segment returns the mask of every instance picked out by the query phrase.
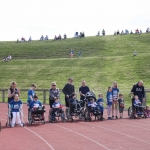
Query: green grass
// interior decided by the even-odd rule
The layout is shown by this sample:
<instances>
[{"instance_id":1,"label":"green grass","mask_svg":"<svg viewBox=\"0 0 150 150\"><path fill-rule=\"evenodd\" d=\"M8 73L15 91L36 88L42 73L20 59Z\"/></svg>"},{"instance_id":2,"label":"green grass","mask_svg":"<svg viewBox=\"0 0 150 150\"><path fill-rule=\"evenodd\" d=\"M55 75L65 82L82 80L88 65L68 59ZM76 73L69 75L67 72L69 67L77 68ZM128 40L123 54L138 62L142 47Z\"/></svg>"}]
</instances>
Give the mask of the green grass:
<instances>
[{"instance_id":1,"label":"green grass","mask_svg":"<svg viewBox=\"0 0 150 150\"><path fill-rule=\"evenodd\" d=\"M86 80L88 86L97 93L101 92L105 95L108 86L111 86L113 81L116 80L118 84L121 91L125 96L126 103L129 103L129 99L128 94L130 90L134 83L141 79L144 81L144 85L148 90L150 83L149 79L150 77L150 43L149 45L150 34L145 34L141 35L108 36L102 37L88 37L81 39L70 39L59 41L34 41L30 43L1 42L0 43L0 56L1 58L6 55L11 54L13 58L13 60L9 62L0 62L0 88L8 88L11 81L15 80L18 84L18 88L29 88L31 83L36 83L38 88L49 89L51 81L56 81L58 86L61 90L67 81L68 77L73 77L76 90L78 90L82 80ZM71 48L75 50L75 58L71 59L67 57L69 57L69 52ZM82 52L83 58L77 58L77 53L81 50ZM136 57L132 56L135 49L138 54ZM26 94L25 91L22 95L22 99L26 99ZM42 98L42 93L39 93L41 100ZM62 94L61 100L64 99ZM150 97L148 95L148 100Z\"/></svg>"}]
</instances>

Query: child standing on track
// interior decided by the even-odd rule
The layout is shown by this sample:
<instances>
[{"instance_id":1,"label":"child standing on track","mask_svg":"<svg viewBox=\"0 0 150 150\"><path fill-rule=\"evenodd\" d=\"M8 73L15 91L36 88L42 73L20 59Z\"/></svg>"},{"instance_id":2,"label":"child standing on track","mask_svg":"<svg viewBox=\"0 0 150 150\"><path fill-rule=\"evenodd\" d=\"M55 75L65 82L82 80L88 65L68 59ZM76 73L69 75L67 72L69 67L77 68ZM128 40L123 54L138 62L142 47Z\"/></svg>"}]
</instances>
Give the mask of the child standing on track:
<instances>
[{"instance_id":1,"label":"child standing on track","mask_svg":"<svg viewBox=\"0 0 150 150\"><path fill-rule=\"evenodd\" d=\"M107 104L107 110L108 116L108 120L109 120L113 119L111 118L112 106L112 99L113 97L112 92L112 88L110 87L108 87L107 96L106 94Z\"/></svg>"},{"instance_id":2,"label":"child standing on track","mask_svg":"<svg viewBox=\"0 0 150 150\"><path fill-rule=\"evenodd\" d=\"M9 103L9 118L10 116L10 111L11 111L13 116L12 120L11 127L15 127L14 126L16 122L16 118L18 120L18 124L23 127L23 123L22 125L20 117L20 112L22 108L22 102L23 101L19 100L19 98L18 94L15 94L14 100L11 100Z\"/></svg>"},{"instance_id":3,"label":"child standing on track","mask_svg":"<svg viewBox=\"0 0 150 150\"><path fill-rule=\"evenodd\" d=\"M101 93L97 96L99 97L97 101L97 103L101 113L101 119L105 119L103 117L104 108L103 104L104 105L103 95Z\"/></svg>"},{"instance_id":4,"label":"child standing on track","mask_svg":"<svg viewBox=\"0 0 150 150\"><path fill-rule=\"evenodd\" d=\"M119 100L118 98L119 107L120 119L124 118L123 117L124 105L124 103L123 94L119 94Z\"/></svg>"},{"instance_id":5,"label":"child standing on track","mask_svg":"<svg viewBox=\"0 0 150 150\"><path fill-rule=\"evenodd\" d=\"M115 118L118 119L118 97L119 89L117 87L117 82L115 81L113 82L112 93L113 97L112 110L112 118L114 118L114 109L115 111L115 116L116 114Z\"/></svg>"}]
</instances>

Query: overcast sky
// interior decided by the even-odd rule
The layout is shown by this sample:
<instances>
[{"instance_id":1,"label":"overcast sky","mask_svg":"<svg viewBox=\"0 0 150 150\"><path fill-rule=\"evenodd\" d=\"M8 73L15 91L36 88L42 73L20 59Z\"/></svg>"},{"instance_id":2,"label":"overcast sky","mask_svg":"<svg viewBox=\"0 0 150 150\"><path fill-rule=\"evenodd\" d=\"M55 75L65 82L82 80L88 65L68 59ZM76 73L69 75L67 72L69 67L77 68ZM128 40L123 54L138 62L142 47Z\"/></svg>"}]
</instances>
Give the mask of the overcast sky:
<instances>
[{"instance_id":1,"label":"overcast sky","mask_svg":"<svg viewBox=\"0 0 150 150\"><path fill-rule=\"evenodd\" d=\"M20 39L23 35L27 40L31 34L33 40L39 39L41 35L48 35L50 39L57 35L66 33L68 37L73 37L75 32L84 31L86 36L92 36L96 35L98 30L102 31L103 27L107 34L113 34L115 30L124 30L126 29L135 31L136 28L141 29L145 33L146 28L150 27L150 0L0 0L0 41L16 40L18 38Z\"/></svg>"}]
</instances>

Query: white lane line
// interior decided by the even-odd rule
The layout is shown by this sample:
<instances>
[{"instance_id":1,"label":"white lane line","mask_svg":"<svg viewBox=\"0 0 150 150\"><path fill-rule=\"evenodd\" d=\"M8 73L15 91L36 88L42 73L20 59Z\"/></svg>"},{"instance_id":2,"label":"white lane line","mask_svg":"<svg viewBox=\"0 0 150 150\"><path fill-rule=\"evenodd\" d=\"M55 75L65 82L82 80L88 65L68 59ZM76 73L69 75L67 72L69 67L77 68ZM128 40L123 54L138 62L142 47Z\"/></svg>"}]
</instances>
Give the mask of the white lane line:
<instances>
[{"instance_id":1,"label":"white lane line","mask_svg":"<svg viewBox=\"0 0 150 150\"><path fill-rule=\"evenodd\" d=\"M55 150L45 139L35 132L26 127L24 127L25 129L33 133L34 134L46 143L51 149L51 150Z\"/></svg>"},{"instance_id":2,"label":"white lane line","mask_svg":"<svg viewBox=\"0 0 150 150\"><path fill-rule=\"evenodd\" d=\"M150 145L150 143L141 139L137 138L127 134L120 132L116 131L106 128L93 125L88 123L80 122L81 123L89 125L95 127L103 129L116 133L129 137L133 139L135 139L141 142L143 142Z\"/></svg>"},{"instance_id":3,"label":"white lane line","mask_svg":"<svg viewBox=\"0 0 150 150\"><path fill-rule=\"evenodd\" d=\"M43 141L49 146L51 150L55 150L45 139L35 132L26 127L23 128L33 133L34 134ZM3 120L8 121L5 119L0 118L0 120Z\"/></svg>"},{"instance_id":4,"label":"white lane line","mask_svg":"<svg viewBox=\"0 0 150 150\"><path fill-rule=\"evenodd\" d=\"M53 125L61 128L69 131L74 133L87 139L93 142L107 150L111 150L98 142L82 134L69 129L65 128L65 127L54 124Z\"/></svg>"},{"instance_id":5,"label":"white lane line","mask_svg":"<svg viewBox=\"0 0 150 150\"><path fill-rule=\"evenodd\" d=\"M123 123L118 122L114 122L112 123L120 124L128 126L134 127L142 129L147 130L149 131L150 129L141 127L139 126L132 125Z\"/></svg>"}]
</instances>

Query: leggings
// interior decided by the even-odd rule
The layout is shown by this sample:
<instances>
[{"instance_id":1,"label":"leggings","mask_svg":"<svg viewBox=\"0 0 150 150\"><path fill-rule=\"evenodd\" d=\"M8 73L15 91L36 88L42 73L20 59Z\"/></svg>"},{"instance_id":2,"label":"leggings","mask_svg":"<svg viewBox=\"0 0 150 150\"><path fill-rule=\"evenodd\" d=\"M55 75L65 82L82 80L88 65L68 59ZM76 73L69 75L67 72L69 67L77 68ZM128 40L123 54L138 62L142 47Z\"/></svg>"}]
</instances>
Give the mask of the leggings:
<instances>
[{"instance_id":1,"label":"leggings","mask_svg":"<svg viewBox=\"0 0 150 150\"><path fill-rule=\"evenodd\" d=\"M12 112L13 116L12 121L12 125L15 125L16 121L16 117L18 121L18 124L21 124L20 115L20 113L18 112Z\"/></svg>"}]
</instances>

